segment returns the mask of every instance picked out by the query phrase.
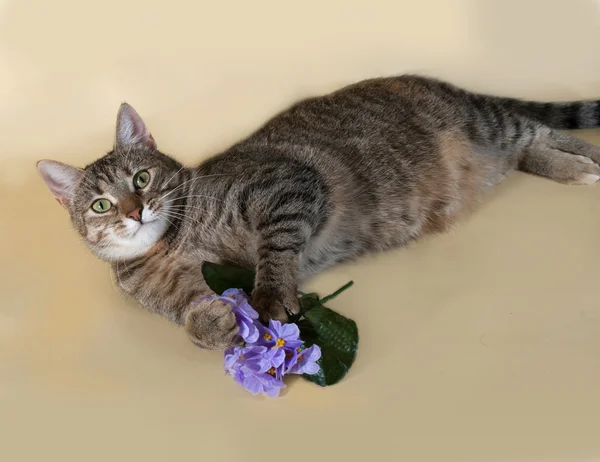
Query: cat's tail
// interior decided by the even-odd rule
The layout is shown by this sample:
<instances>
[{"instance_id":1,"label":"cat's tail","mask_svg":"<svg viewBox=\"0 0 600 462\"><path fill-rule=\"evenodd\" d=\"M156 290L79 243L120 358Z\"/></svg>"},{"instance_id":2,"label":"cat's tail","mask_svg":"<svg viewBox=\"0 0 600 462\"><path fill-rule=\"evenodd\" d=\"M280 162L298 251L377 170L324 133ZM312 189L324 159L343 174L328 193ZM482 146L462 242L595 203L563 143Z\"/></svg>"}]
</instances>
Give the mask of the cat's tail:
<instances>
[{"instance_id":1,"label":"cat's tail","mask_svg":"<svg viewBox=\"0 0 600 462\"><path fill-rule=\"evenodd\" d=\"M568 130L592 128L600 127L600 101L547 102L547 103L540 102L524 101L516 99L506 98L492 98L503 107L512 112L520 114L531 119L535 120L555 129L564 129Z\"/></svg>"}]
</instances>

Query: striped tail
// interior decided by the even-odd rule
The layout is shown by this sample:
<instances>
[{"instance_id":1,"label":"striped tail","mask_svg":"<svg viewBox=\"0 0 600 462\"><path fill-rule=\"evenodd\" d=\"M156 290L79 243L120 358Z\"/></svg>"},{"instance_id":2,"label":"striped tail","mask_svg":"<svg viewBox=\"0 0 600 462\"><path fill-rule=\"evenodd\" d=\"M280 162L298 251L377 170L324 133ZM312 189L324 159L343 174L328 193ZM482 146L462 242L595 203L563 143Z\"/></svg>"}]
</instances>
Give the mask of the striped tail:
<instances>
[{"instance_id":1,"label":"striped tail","mask_svg":"<svg viewBox=\"0 0 600 462\"><path fill-rule=\"evenodd\" d=\"M517 99L503 98L494 98L501 106L510 111L524 116L542 123L552 128L570 130L595 128L600 127L600 101L549 102L549 103L522 101Z\"/></svg>"}]
</instances>

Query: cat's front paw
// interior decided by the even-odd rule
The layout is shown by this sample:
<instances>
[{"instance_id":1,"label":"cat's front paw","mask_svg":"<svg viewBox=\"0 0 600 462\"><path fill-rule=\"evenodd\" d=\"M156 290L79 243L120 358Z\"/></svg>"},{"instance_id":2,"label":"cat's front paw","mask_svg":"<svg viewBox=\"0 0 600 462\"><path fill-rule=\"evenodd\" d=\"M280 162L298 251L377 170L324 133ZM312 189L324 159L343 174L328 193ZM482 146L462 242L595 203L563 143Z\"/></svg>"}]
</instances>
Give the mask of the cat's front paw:
<instances>
[{"instance_id":1,"label":"cat's front paw","mask_svg":"<svg viewBox=\"0 0 600 462\"><path fill-rule=\"evenodd\" d=\"M283 323L288 322L290 315L297 315L300 311L300 307L298 298L295 290L290 291L286 294L276 290L270 290L258 287L253 292L252 305L259 314L261 322L266 323L270 320L277 320Z\"/></svg>"},{"instance_id":2,"label":"cat's front paw","mask_svg":"<svg viewBox=\"0 0 600 462\"><path fill-rule=\"evenodd\" d=\"M188 314L185 321L185 328L190 339L194 344L204 349L217 350L224 350L233 344L239 329L236 322L235 316L231 310L231 306L225 302L216 299L202 301L191 310Z\"/></svg>"}]
</instances>

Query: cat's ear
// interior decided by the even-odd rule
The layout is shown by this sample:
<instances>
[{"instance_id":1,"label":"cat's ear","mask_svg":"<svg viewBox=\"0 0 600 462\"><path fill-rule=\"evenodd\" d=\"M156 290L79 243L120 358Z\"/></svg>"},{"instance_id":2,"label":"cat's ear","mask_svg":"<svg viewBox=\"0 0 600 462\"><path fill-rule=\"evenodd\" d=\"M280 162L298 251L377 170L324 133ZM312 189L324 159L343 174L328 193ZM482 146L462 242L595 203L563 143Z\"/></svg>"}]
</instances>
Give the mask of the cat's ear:
<instances>
[{"instance_id":1,"label":"cat's ear","mask_svg":"<svg viewBox=\"0 0 600 462\"><path fill-rule=\"evenodd\" d=\"M151 134L148 130L138 113L128 103L123 103L120 107L117 118L116 137L115 148L125 149L137 146L144 146L149 148L156 149L156 144Z\"/></svg>"},{"instance_id":2,"label":"cat's ear","mask_svg":"<svg viewBox=\"0 0 600 462\"><path fill-rule=\"evenodd\" d=\"M37 163L37 169L43 180L56 199L62 206L66 208L73 189L83 177L84 173L82 169L76 168L59 162L48 160L42 160Z\"/></svg>"}]
</instances>

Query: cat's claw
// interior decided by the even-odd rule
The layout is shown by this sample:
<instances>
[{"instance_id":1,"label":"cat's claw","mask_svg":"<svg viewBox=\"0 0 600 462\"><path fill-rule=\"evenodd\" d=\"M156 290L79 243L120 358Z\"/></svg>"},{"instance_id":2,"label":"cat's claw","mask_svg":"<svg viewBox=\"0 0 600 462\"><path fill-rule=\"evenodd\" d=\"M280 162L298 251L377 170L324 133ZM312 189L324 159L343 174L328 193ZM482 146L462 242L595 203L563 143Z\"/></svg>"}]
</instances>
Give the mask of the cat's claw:
<instances>
[{"instance_id":1,"label":"cat's claw","mask_svg":"<svg viewBox=\"0 0 600 462\"><path fill-rule=\"evenodd\" d=\"M290 317L294 318L300 311L299 301L294 291L290 296L282 296L276 292L273 292L256 289L252 301L252 305L259 314L261 322L266 323L270 320L276 320L284 323L288 322Z\"/></svg>"}]
</instances>

